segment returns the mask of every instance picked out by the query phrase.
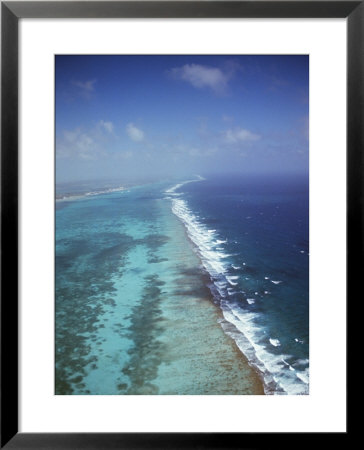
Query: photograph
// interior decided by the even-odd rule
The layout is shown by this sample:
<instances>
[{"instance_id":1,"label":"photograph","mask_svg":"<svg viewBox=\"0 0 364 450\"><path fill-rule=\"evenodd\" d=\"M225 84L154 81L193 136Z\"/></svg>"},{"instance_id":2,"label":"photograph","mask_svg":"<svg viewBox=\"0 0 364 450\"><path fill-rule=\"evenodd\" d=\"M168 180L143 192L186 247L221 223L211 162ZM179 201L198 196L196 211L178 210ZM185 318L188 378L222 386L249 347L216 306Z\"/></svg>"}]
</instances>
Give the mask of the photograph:
<instances>
[{"instance_id":1,"label":"photograph","mask_svg":"<svg viewBox=\"0 0 364 450\"><path fill-rule=\"evenodd\" d=\"M309 54L214 54L143 55L55 54L55 101L55 318L55 395L309 395Z\"/></svg>"}]
</instances>

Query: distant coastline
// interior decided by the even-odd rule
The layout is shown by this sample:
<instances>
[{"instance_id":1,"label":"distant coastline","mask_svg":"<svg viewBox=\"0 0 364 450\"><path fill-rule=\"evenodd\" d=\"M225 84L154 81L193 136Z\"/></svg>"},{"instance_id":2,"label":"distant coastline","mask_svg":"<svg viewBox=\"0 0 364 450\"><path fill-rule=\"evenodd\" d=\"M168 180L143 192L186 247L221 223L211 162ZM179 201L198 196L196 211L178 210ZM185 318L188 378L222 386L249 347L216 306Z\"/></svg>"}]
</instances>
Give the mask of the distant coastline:
<instances>
[{"instance_id":1,"label":"distant coastline","mask_svg":"<svg viewBox=\"0 0 364 450\"><path fill-rule=\"evenodd\" d=\"M55 200L58 201L68 201L75 200L87 197L100 195L107 194L115 192L119 192L127 190L129 188L122 186L118 186L120 187L106 189L102 189L93 191L89 191L81 194L82 193L72 192L60 193L56 193Z\"/></svg>"}]
</instances>

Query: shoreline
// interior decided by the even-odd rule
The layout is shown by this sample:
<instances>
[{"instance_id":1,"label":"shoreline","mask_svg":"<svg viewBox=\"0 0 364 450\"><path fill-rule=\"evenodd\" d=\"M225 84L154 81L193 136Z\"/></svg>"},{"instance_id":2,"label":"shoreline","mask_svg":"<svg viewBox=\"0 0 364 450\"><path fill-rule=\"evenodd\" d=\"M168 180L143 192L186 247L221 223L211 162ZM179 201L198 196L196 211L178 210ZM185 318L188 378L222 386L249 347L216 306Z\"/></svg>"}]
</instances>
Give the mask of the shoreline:
<instances>
[{"instance_id":1,"label":"shoreline","mask_svg":"<svg viewBox=\"0 0 364 450\"><path fill-rule=\"evenodd\" d=\"M122 192L128 189L130 189L126 187L121 187L121 186L117 188L111 188L106 190L100 191L91 191L77 194L77 193L66 194L62 196L60 195L62 194L56 194L55 199L56 202L71 201L73 201L83 199L92 198L99 195L104 195L116 192Z\"/></svg>"}]
</instances>

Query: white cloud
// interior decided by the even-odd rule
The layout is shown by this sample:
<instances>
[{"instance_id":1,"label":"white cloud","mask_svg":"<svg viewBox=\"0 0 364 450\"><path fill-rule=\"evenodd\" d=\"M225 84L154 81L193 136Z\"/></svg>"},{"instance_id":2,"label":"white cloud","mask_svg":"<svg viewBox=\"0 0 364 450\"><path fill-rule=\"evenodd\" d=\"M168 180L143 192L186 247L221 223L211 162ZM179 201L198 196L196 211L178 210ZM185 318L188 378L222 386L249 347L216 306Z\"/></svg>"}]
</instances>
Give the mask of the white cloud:
<instances>
[{"instance_id":1,"label":"white cloud","mask_svg":"<svg viewBox=\"0 0 364 450\"><path fill-rule=\"evenodd\" d=\"M84 133L80 135L76 143L77 147L80 151L81 153L88 152L92 147L94 143L94 140L89 136L85 133Z\"/></svg>"},{"instance_id":2,"label":"white cloud","mask_svg":"<svg viewBox=\"0 0 364 450\"><path fill-rule=\"evenodd\" d=\"M64 130L63 135L66 142L73 145L76 148L81 151L88 151L92 145L93 145L94 141L88 134L84 133L81 132L80 128L78 128L72 131Z\"/></svg>"},{"instance_id":3,"label":"white cloud","mask_svg":"<svg viewBox=\"0 0 364 450\"><path fill-rule=\"evenodd\" d=\"M78 127L73 129L65 129L58 133L56 141L56 150L57 158L75 158L87 160L96 160L101 158L113 148L117 139L114 133L114 124L110 121L100 120L100 121L87 128Z\"/></svg>"},{"instance_id":4,"label":"white cloud","mask_svg":"<svg viewBox=\"0 0 364 450\"><path fill-rule=\"evenodd\" d=\"M136 127L133 123L129 123L126 127L126 131L129 137L134 141L138 142L143 141L144 137L144 132L140 129Z\"/></svg>"},{"instance_id":5,"label":"white cloud","mask_svg":"<svg viewBox=\"0 0 364 450\"><path fill-rule=\"evenodd\" d=\"M82 132L80 128L77 128L73 130L64 130L60 139L57 139L56 152L58 157L64 158L65 157L72 157L76 156L79 158L89 160L95 159L97 155L97 145L94 138L88 133Z\"/></svg>"},{"instance_id":6,"label":"white cloud","mask_svg":"<svg viewBox=\"0 0 364 450\"><path fill-rule=\"evenodd\" d=\"M232 144L241 142L252 141L256 141L260 139L260 135L255 134L250 131L246 129L244 129L237 127L239 128L231 129L227 130L224 134L224 139L226 143Z\"/></svg>"},{"instance_id":7,"label":"white cloud","mask_svg":"<svg viewBox=\"0 0 364 450\"><path fill-rule=\"evenodd\" d=\"M113 131L113 124L112 122L108 122L101 120L99 123L100 126L104 129L110 133L114 132Z\"/></svg>"},{"instance_id":8,"label":"white cloud","mask_svg":"<svg viewBox=\"0 0 364 450\"><path fill-rule=\"evenodd\" d=\"M69 143L74 143L77 139L81 132L82 131L78 128L74 129L76 130L64 130L63 133L64 140Z\"/></svg>"},{"instance_id":9,"label":"white cloud","mask_svg":"<svg viewBox=\"0 0 364 450\"><path fill-rule=\"evenodd\" d=\"M72 84L78 87L84 91L89 92L95 91L94 90L94 84L96 83L96 79L92 79L94 80L89 80L84 82L80 81L72 81Z\"/></svg>"},{"instance_id":10,"label":"white cloud","mask_svg":"<svg viewBox=\"0 0 364 450\"><path fill-rule=\"evenodd\" d=\"M216 93L224 93L226 90L228 82L232 75L232 72L223 72L220 68L205 66L197 64L187 64L183 66L171 69L170 73L175 77L189 83L196 88L204 88L206 87L212 89Z\"/></svg>"}]
</instances>

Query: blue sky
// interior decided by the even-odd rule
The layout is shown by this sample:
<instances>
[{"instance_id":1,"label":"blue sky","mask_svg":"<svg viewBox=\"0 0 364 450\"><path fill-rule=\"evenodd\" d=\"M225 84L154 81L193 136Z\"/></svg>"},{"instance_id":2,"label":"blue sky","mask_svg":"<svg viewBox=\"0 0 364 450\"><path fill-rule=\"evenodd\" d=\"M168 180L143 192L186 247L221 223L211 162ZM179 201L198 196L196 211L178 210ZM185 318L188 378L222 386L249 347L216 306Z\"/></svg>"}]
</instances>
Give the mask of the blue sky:
<instances>
[{"instance_id":1,"label":"blue sky","mask_svg":"<svg viewBox=\"0 0 364 450\"><path fill-rule=\"evenodd\" d=\"M108 55L98 56L58 55L56 59L56 170L57 182L99 179L117 179L129 181L172 176L204 175L236 172L244 174L308 173L309 57L304 55L290 56L238 55L204 56L192 55L170 56L128 56Z\"/></svg>"}]
</instances>

